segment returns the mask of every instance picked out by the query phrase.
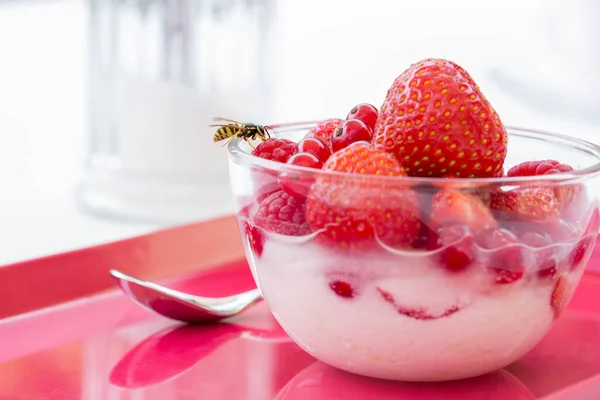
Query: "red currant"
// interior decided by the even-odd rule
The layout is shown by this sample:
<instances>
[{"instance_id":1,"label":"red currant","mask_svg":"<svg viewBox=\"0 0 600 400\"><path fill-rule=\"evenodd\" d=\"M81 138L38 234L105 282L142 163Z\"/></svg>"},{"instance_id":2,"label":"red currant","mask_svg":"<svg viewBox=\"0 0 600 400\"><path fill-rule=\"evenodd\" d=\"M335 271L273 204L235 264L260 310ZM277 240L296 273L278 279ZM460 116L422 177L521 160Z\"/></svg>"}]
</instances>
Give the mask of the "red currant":
<instances>
[{"instance_id":1,"label":"red currant","mask_svg":"<svg viewBox=\"0 0 600 400\"><path fill-rule=\"evenodd\" d=\"M319 169L323 166L324 162L322 161L313 154L309 153L301 152L297 153L288 159L287 164L305 167Z\"/></svg>"},{"instance_id":2,"label":"red currant","mask_svg":"<svg viewBox=\"0 0 600 400\"><path fill-rule=\"evenodd\" d=\"M362 141L370 142L372 137L372 132L363 121L352 119L343 122L339 127L334 130L331 136L331 143L333 152L336 152L355 142Z\"/></svg>"},{"instance_id":3,"label":"red currant","mask_svg":"<svg viewBox=\"0 0 600 400\"><path fill-rule=\"evenodd\" d=\"M356 105L349 113L346 118L348 120L352 119L356 119L360 120L372 131L374 130L378 117L378 112L377 108L370 104L366 103L361 103L363 104Z\"/></svg>"},{"instance_id":4,"label":"red currant","mask_svg":"<svg viewBox=\"0 0 600 400\"><path fill-rule=\"evenodd\" d=\"M287 171L281 173L278 177L278 182L281 188L289 195L299 198L306 198L315 178L314 174L307 172L297 172ZM324 163L314 155L309 153L297 153L291 157L286 164L316 169L321 169Z\"/></svg>"},{"instance_id":5,"label":"red currant","mask_svg":"<svg viewBox=\"0 0 600 400\"><path fill-rule=\"evenodd\" d=\"M297 153L308 153L313 155L318 158L321 162L325 163L331 154L329 147L319 139L315 138L303 138L298 144L297 149Z\"/></svg>"}]
</instances>

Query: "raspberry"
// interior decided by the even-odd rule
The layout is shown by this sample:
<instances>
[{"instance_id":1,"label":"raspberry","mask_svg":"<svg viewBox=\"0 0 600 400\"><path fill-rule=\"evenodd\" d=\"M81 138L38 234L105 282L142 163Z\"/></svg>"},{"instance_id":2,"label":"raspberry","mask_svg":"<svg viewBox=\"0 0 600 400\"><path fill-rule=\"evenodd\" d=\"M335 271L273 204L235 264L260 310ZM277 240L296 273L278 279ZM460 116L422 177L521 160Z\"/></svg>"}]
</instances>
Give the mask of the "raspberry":
<instances>
[{"instance_id":1,"label":"raspberry","mask_svg":"<svg viewBox=\"0 0 600 400\"><path fill-rule=\"evenodd\" d=\"M278 138L269 138L261 143L252 151L252 155L262 158L283 163L285 163L296 151L297 144L291 140Z\"/></svg>"},{"instance_id":2,"label":"raspberry","mask_svg":"<svg viewBox=\"0 0 600 400\"><path fill-rule=\"evenodd\" d=\"M364 103L354 106L345 119L349 120L352 119L356 119L362 121L373 133L379 114L377 108L370 104Z\"/></svg>"},{"instance_id":3,"label":"raspberry","mask_svg":"<svg viewBox=\"0 0 600 400\"><path fill-rule=\"evenodd\" d=\"M347 120L335 129L331 136L331 143L333 152L336 152L344 148L353 143L361 141L370 142L372 137L372 132L361 120Z\"/></svg>"},{"instance_id":4,"label":"raspberry","mask_svg":"<svg viewBox=\"0 0 600 400\"><path fill-rule=\"evenodd\" d=\"M283 235L292 236L302 236L311 232L305 218L305 202L288 194L284 190L280 190L266 197L259 205L258 211L254 216L254 223L258 226L268 231Z\"/></svg>"},{"instance_id":5,"label":"raspberry","mask_svg":"<svg viewBox=\"0 0 600 400\"><path fill-rule=\"evenodd\" d=\"M563 164L555 160L538 160L536 161L529 161L521 163L509 169L507 173L507 177L530 176L535 176L574 171L572 167L566 164Z\"/></svg>"}]
</instances>

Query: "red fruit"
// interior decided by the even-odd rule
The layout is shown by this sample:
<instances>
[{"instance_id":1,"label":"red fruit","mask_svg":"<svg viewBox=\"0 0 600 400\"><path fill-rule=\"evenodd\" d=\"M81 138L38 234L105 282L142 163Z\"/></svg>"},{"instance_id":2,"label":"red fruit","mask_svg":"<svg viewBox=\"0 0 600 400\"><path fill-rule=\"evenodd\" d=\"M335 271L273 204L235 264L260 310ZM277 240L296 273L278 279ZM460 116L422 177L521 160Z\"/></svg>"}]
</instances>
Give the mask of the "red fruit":
<instances>
[{"instance_id":1,"label":"red fruit","mask_svg":"<svg viewBox=\"0 0 600 400\"><path fill-rule=\"evenodd\" d=\"M529 176L537 176L557 173L574 171L572 167L566 164L562 164L555 160L538 160L534 161L526 161L514 166L508 170L507 175L508 177Z\"/></svg>"},{"instance_id":2,"label":"red fruit","mask_svg":"<svg viewBox=\"0 0 600 400\"><path fill-rule=\"evenodd\" d=\"M248 222L244 222L244 231L248 241L249 246L252 251L257 257L261 256L263 251L265 238L262 231L255 226L251 225Z\"/></svg>"},{"instance_id":3,"label":"red fruit","mask_svg":"<svg viewBox=\"0 0 600 400\"><path fill-rule=\"evenodd\" d=\"M283 235L292 236L301 236L310 233L309 227L305 219L305 202L288 194L284 190L280 190L266 197L260 204L257 211L253 218L255 225L267 231Z\"/></svg>"},{"instance_id":4,"label":"red fruit","mask_svg":"<svg viewBox=\"0 0 600 400\"><path fill-rule=\"evenodd\" d=\"M331 154L330 146L324 144L322 141L316 138L303 138L298 144L297 149L297 153L309 153L313 155L319 159L323 163L328 159Z\"/></svg>"},{"instance_id":5,"label":"red fruit","mask_svg":"<svg viewBox=\"0 0 600 400\"><path fill-rule=\"evenodd\" d=\"M539 176L573 171L573 168L569 165L561 163L555 160L537 160L535 161L529 161L521 163L509 169L507 176L512 177L535 176ZM585 207L580 203L585 200L585 187L580 184L556 186L554 190L556 197L557 206L562 212L569 211L565 209L573 207L577 211Z\"/></svg>"},{"instance_id":6,"label":"red fruit","mask_svg":"<svg viewBox=\"0 0 600 400\"><path fill-rule=\"evenodd\" d=\"M306 134L305 138L316 138L320 140L329 147L331 147L331 133L344 121L341 119L333 118L321 122L314 127Z\"/></svg>"},{"instance_id":7,"label":"red fruit","mask_svg":"<svg viewBox=\"0 0 600 400\"><path fill-rule=\"evenodd\" d=\"M331 136L331 143L333 152L336 152L344 148L353 143L361 141L370 142L372 137L372 132L361 120L347 120L335 129Z\"/></svg>"},{"instance_id":8,"label":"red fruit","mask_svg":"<svg viewBox=\"0 0 600 400\"><path fill-rule=\"evenodd\" d=\"M490 228L496 228L498 225L491 213L484 205L479 198L473 195L449 189L443 189L434 196L432 200L430 215L430 223L436 228L451 224L461 224L466 226L476 234L481 231Z\"/></svg>"},{"instance_id":9,"label":"red fruit","mask_svg":"<svg viewBox=\"0 0 600 400\"><path fill-rule=\"evenodd\" d=\"M412 308L406 307L397 303L394 298L392 294L380 288L377 288L384 300L393 305L396 310L401 314L414 319L421 320L428 320L441 318L446 317L455 313L460 310L459 306L455 305L445 310L438 315L434 315L429 312L425 309L421 308Z\"/></svg>"},{"instance_id":10,"label":"red fruit","mask_svg":"<svg viewBox=\"0 0 600 400\"><path fill-rule=\"evenodd\" d=\"M309 153L297 153L288 159L287 164L305 167L310 168L319 169L323 166L323 162L314 155Z\"/></svg>"},{"instance_id":11,"label":"red fruit","mask_svg":"<svg viewBox=\"0 0 600 400\"><path fill-rule=\"evenodd\" d=\"M559 276L556 281L551 294L550 304L554 312L555 318L559 317L567 306L570 300L573 293L573 289L566 278L567 277Z\"/></svg>"},{"instance_id":12,"label":"red fruit","mask_svg":"<svg viewBox=\"0 0 600 400\"><path fill-rule=\"evenodd\" d=\"M355 292L351 285L348 283L343 281L337 280L336 280L329 283L330 288L339 296L343 298L352 298L355 296Z\"/></svg>"},{"instance_id":13,"label":"red fruit","mask_svg":"<svg viewBox=\"0 0 600 400\"><path fill-rule=\"evenodd\" d=\"M504 229L488 229L478 234L475 239L478 246L488 251L481 252L479 259L485 260L487 266L496 272L496 283L501 284L512 283L522 278L525 270L522 260L517 238L512 232Z\"/></svg>"},{"instance_id":14,"label":"red fruit","mask_svg":"<svg viewBox=\"0 0 600 400\"><path fill-rule=\"evenodd\" d=\"M414 248L419 249L434 250L438 248L438 236L436 232L430 228L428 224L422 222L420 232L410 245ZM423 209L423 214L427 214L426 213Z\"/></svg>"},{"instance_id":15,"label":"red fruit","mask_svg":"<svg viewBox=\"0 0 600 400\"><path fill-rule=\"evenodd\" d=\"M437 232L437 240L435 248L443 248L437 255L438 263L448 270L454 272L458 272L467 268L473 260L474 256L474 251L473 247L474 241L473 236L468 227L461 225L452 225L440 228Z\"/></svg>"},{"instance_id":16,"label":"red fruit","mask_svg":"<svg viewBox=\"0 0 600 400\"><path fill-rule=\"evenodd\" d=\"M289 195L300 198L306 198L314 181L314 175L304 172L291 172L286 171L281 173L278 178L278 182L281 188ZM297 153L288 160L287 164L299 166L316 169L321 169L323 162L321 161L314 155L309 153Z\"/></svg>"},{"instance_id":17,"label":"red fruit","mask_svg":"<svg viewBox=\"0 0 600 400\"><path fill-rule=\"evenodd\" d=\"M269 138L261 143L252 151L252 155L262 158L283 163L285 163L296 151L296 143L288 139L274 138Z\"/></svg>"},{"instance_id":18,"label":"red fruit","mask_svg":"<svg viewBox=\"0 0 600 400\"><path fill-rule=\"evenodd\" d=\"M578 267L582 265L582 262L586 256L591 251L594 246L593 238L587 237L579 242L575 248L571 253L569 258L570 262L570 269L573 270L577 269Z\"/></svg>"},{"instance_id":19,"label":"red fruit","mask_svg":"<svg viewBox=\"0 0 600 400\"><path fill-rule=\"evenodd\" d=\"M421 225L418 199L415 193L400 182L394 182L382 177L405 177L398 163L392 155L375 149L364 143L355 143L333 154L323 167L324 171L346 172L344 175L330 174L320 174L312 187L307 200L306 211L307 220L313 230L323 230L319 236L320 240L347 248L370 246L376 244L377 239L389 246L398 247L409 245L419 234Z\"/></svg>"},{"instance_id":20,"label":"red fruit","mask_svg":"<svg viewBox=\"0 0 600 400\"><path fill-rule=\"evenodd\" d=\"M346 120L356 119L362 121L373 133L379 114L377 108L370 104L366 103L362 103L353 107L351 111L347 114Z\"/></svg>"},{"instance_id":21,"label":"red fruit","mask_svg":"<svg viewBox=\"0 0 600 400\"><path fill-rule=\"evenodd\" d=\"M502 168L506 154L507 136L505 128L496 112L468 73L455 63L441 59L426 59L412 65L397 78L389 89L381 109L374 132L373 143L375 147L394 154L409 175L442 177L447 174L452 174L458 177L493 177Z\"/></svg>"},{"instance_id":22,"label":"red fruit","mask_svg":"<svg viewBox=\"0 0 600 400\"><path fill-rule=\"evenodd\" d=\"M513 219L549 223L557 222L560 218L560 204L555 194L555 191L549 188L539 187L525 187L506 192L496 192L492 193L490 203L490 208L503 212L507 212L506 219Z\"/></svg>"}]
</instances>

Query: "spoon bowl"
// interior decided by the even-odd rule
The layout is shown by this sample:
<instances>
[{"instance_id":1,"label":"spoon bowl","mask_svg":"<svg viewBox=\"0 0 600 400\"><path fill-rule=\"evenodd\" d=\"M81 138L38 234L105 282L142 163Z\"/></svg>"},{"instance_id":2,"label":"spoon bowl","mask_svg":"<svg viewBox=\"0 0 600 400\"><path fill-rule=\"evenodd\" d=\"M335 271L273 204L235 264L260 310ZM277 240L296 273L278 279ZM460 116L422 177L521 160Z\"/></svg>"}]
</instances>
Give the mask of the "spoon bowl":
<instances>
[{"instance_id":1,"label":"spoon bowl","mask_svg":"<svg viewBox=\"0 0 600 400\"><path fill-rule=\"evenodd\" d=\"M250 306L262 300L260 292L256 289L230 296L217 298L196 296L133 277L117 270L110 270L110 274L116 281L125 294L137 303L150 311L174 320L193 324L213 322L239 314Z\"/></svg>"}]
</instances>

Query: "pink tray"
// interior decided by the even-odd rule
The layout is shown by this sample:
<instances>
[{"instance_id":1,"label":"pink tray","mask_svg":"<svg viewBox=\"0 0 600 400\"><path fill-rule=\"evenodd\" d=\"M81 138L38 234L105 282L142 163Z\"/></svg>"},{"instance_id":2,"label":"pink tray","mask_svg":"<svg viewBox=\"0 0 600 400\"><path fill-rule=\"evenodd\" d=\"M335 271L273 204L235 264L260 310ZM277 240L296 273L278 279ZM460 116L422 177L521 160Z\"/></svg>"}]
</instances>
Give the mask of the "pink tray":
<instances>
[{"instance_id":1,"label":"pink tray","mask_svg":"<svg viewBox=\"0 0 600 400\"><path fill-rule=\"evenodd\" d=\"M544 340L523 359L503 370L477 378L447 383L417 384L380 381L348 374L318 362L298 348L279 327L263 303L224 323L208 326L186 326L147 313L116 290L105 291L100 287L79 298L57 304L57 298L65 296L64 291L49 290L29 306L33 311L25 313L4 312L13 316L0 320L0 400L53 399L217 399L221 400L320 399L482 399L499 400L540 399L551 400L600 399L600 274L596 273L600 252L596 252L571 305ZM177 259L186 265L195 265L197 269L189 273L181 265L171 266L178 277L162 281L173 287L207 295L225 295L255 287L247 266L238 253L235 260L223 261L218 254L212 252L213 263L192 262L204 247L213 244L208 235L205 240L187 240L188 247L179 245ZM199 232L217 226L236 234L230 220L224 219L217 223L200 224L153 234L152 244L147 249L150 253L176 238L183 239L184 233L202 236ZM59 266L62 256L75 262L79 256L115 254L113 244L53 257L53 263ZM136 264L140 275L167 275L165 271L149 268L153 263L147 260ZM136 247L140 240L148 244L147 236L126 242ZM43 259L20 265L27 268L48 261ZM21 285L25 290L30 281L23 272Z\"/></svg>"}]
</instances>

